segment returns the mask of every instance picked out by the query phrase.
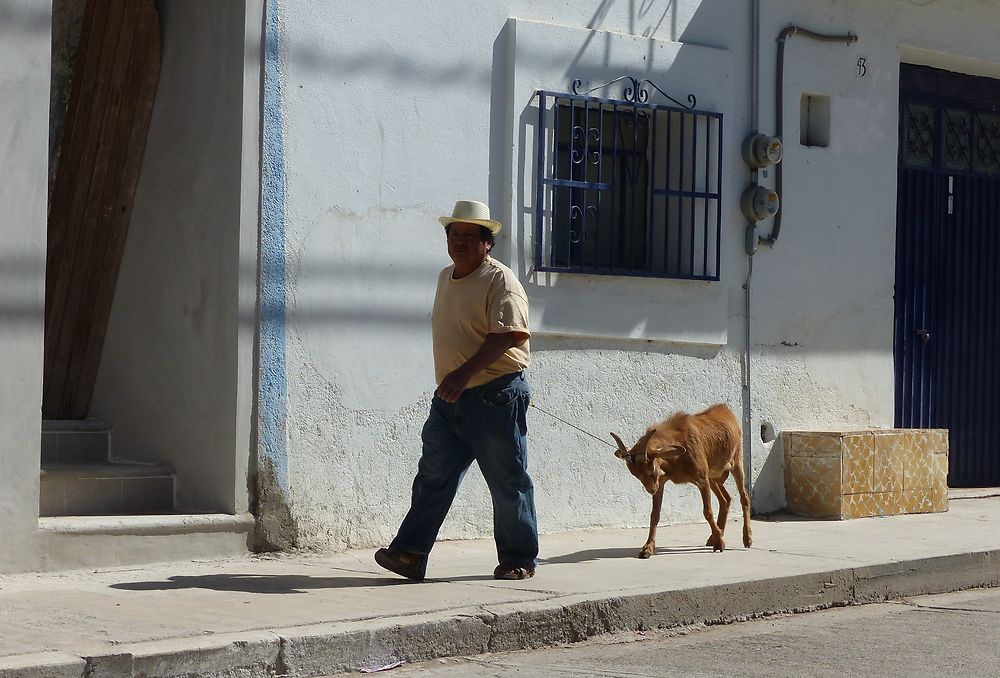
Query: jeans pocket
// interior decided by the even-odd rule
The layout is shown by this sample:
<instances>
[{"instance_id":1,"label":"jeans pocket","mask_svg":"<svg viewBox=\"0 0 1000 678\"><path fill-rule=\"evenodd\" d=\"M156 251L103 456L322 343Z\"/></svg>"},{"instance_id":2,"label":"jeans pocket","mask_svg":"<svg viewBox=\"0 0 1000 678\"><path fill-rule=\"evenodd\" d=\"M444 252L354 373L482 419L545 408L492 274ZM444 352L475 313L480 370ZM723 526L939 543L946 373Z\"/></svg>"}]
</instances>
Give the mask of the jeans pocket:
<instances>
[{"instance_id":1,"label":"jeans pocket","mask_svg":"<svg viewBox=\"0 0 1000 678\"><path fill-rule=\"evenodd\" d=\"M505 407L513 403L521 391L515 385L509 385L499 390L492 392L486 392L482 394L483 400L489 405L496 407Z\"/></svg>"},{"instance_id":2,"label":"jeans pocket","mask_svg":"<svg viewBox=\"0 0 1000 678\"><path fill-rule=\"evenodd\" d=\"M530 390L527 382L521 377L516 377L508 383L494 390L487 389L480 393L482 399L487 405L495 407L508 407L520 398L530 399Z\"/></svg>"}]
</instances>

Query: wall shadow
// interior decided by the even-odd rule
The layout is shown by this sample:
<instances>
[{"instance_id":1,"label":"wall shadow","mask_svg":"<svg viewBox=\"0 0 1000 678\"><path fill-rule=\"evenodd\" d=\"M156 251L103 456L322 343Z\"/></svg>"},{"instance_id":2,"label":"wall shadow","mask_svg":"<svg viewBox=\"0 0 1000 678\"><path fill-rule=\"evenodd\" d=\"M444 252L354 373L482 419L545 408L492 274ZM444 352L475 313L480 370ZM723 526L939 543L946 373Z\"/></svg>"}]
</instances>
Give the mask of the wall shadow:
<instances>
[{"instance_id":1,"label":"wall shadow","mask_svg":"<svg viewBox=\"0 0 1000 678\"><path fill-rule=\"evenodd\" d=\"M39 2L32 2L38 8L26 9L27 2L14 3L9 0L0 0L0 31L22 33L27 31L36 32L50 31L51 17L46 9L47 3Z\"/></svg>"},{"instance_id":2,"label":"wall shadow","mask_svg":"<svg viewBox=\"0 0 1000 678\"><path fill-rule=\"evenodd\" d=\"M752 487L751 506L757 506L766 498L771 498L766 504L759 507L764 511L772 511L785 506L784 472L785 460L784 447L785 435L778 435L766 456ZM759 436L755 442L758 446L762 443ZM751 435L759 433L751 430Z\"/></svg>"},{"instance_id":3,"label":"wall shadow","mask_svg":"<svg viewBox=\"0 0 1000 678\"><path fill-rule=\"evenodd\" d=\"M513 70L512 66L514 30L509 20L499 32L493 44L493 52L491 76L491 100L490 104L488 202L494 217L507 226L497 240L493 254L498 260L510 262L512 246L511 219L511 146L513 134L510 124L513 99Z\"/></svg>"}]
</instances>

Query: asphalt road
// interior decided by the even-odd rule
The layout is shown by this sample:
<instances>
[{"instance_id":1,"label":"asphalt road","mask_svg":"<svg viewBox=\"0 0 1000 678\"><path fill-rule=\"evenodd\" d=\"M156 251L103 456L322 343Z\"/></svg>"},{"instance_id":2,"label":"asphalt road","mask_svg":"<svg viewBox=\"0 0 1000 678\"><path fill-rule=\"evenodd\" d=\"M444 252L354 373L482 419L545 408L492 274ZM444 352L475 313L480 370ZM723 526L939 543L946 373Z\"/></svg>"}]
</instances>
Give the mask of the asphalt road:
<instances>
[{"instance_id":1,"label":"asphalt road","mask_svg":"<svg viewBox=\"0 0 1000 678\"><path fill-rule=\"evenodd\" d=\"M798 677L925 676L1000 676L1000 589L982 589L913 598L892 603L842 608L770 618L734 624L604 638L574 645L536 651L442 660L404 666L374 675L399 678L430 675L449 677L508 677L637 676L792 676Z\"/></svg>"}]
</instances>

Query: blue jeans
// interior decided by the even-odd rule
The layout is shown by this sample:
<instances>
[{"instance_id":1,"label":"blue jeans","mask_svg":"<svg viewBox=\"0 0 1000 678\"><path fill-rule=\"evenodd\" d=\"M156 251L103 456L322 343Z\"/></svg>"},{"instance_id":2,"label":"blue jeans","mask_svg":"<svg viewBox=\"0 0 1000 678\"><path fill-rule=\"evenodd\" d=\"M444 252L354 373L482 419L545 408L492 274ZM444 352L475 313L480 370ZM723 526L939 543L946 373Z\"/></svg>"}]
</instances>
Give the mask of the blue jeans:
<instances>
[{"instance_id":1,"label":"blue jeans","mask_svg":"<svg viewBox=\"0 0 1000 678\"><path fill-rule=\"evenodd\" d=\"M534 568L538 551L537 525L532 482L527 471L527 438L526 411L530 401L530 387L520 372L500 377L480 386L466 389L455 403L448 403L434 395L429 416L422 430L423 448L412 490L411 507L391 545L394 549L426 556L430 551L457 491L460 482L473 460L477 461L492 495L495 538L499 563L504 566Z\"/></svg>"}]
</instances>

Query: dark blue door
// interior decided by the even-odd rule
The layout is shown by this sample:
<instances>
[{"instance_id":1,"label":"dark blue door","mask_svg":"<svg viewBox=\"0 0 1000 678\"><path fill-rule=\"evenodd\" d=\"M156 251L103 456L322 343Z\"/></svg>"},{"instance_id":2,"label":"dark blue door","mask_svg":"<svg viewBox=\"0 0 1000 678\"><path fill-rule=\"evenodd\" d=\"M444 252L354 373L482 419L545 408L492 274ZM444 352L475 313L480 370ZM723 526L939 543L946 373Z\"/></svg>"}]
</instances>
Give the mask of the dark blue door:
<instances>
[{"instance_id":1,"label":"dark blue door","mask_svg":"<svg viewBox=\"0 0 1000 678\"><path fill-rule=\"evenodd\" d=\"M1000 281L1000 112L1000 81L905 64L901 67L900 123L897 210L894 344L895 374L895 424L899 427L949 428L949 485L955 487L1000 486Z\"/></svg>"}]
</instances>

